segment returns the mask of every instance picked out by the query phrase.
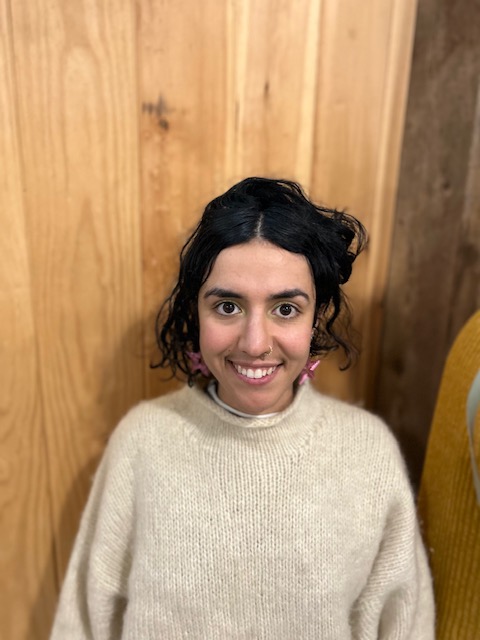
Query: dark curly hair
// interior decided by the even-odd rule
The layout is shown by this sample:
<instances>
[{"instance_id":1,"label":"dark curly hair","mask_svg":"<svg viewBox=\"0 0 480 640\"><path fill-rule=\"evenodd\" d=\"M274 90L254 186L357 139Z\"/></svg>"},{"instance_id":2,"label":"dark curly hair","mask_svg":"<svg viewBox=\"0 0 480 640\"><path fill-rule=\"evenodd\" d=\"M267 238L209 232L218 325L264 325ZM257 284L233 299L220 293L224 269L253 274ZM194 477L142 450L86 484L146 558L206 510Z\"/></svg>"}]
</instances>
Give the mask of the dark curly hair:
<instances>
[{"instance_id":1,"label":"dark curly hair","mask_svg":"<svg viewBox=\"0 0 480 640\"><path fill-rule=\"evenodd\" d=\"M191 372L187 351L199 351L199 323L197 309L198 292L208 277L219 253L226 248L260 238L290 252L303 255L309 262L314 280L316 296L315 320L310 352L312 356L327 353L340 347L345 351L346 363L341 369L348 369L357 355L357 350L348 338L350 312L345 296L340 287L349 280L354 260L366 245L367 239L365 228L356 218L343 212L316 205L307 198L300 185L295 182L257 177L252 177L243 180L208 204L199 223L181 250L178 282L158 313L155 325L156 341L161 354L160 360L150 366L170 368L173 376L178 377L178 369L188 377L188 383L192 385L197 374Z\"/></svg>"}]
</instances>

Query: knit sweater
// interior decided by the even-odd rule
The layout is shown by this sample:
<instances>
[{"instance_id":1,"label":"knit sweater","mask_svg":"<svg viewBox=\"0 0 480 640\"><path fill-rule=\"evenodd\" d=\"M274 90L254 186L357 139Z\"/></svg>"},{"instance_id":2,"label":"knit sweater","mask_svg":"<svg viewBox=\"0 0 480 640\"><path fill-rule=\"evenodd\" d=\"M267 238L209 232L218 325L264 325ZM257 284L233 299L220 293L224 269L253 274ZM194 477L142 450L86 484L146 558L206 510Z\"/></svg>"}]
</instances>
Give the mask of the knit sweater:
<instances>
[{"instance_id":1,"label":"knit sweater","mask_svg":"<svg viewBox=\"0 0 480 640\"><path fill-rule=\"evenodd\" d=\"M199 640L314 640L433 639L433 604L430 577L416 519L414 503L404 465L394 438L379 419L365 411L324 396L307 384L299 389L291 406L271 418L240 418L222 409L200 388L187 388L155 400L142 403L130 411L113 433L97 473L65 578L51 640L173 640L184 638Z\"/></svg>"}]
</instances>

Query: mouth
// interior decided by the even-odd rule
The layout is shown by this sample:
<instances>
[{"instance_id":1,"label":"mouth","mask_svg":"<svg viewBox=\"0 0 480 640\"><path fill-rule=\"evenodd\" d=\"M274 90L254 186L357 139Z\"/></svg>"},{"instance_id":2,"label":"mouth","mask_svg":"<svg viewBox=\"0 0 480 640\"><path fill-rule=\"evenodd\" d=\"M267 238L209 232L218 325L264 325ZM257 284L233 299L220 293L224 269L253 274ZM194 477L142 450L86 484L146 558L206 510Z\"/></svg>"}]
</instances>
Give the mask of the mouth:
<instances>
[{"instance_id":1,"label":"mouth","mask_svg":"<svg viewBox=\"0 0 480 640\"><path fill-rule=\"evenodd\" d=\"M266 368L245 368L232 362L231 363L234 369L241 375L247 378L254 380L260 380L266 378L274 373L277 368L277 365Z\"/></svg>"}]
</instances>

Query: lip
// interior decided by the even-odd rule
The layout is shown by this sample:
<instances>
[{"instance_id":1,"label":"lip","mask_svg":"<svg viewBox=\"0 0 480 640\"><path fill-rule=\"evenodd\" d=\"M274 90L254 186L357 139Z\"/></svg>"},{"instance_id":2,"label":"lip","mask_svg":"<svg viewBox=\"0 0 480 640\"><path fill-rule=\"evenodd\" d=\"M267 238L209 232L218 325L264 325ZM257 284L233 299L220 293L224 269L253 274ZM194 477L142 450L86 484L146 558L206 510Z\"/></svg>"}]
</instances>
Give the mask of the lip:
<instances>
[{"instance_id":1,"label":"lip","mask_svg":"<svg viewBox=\"0 0 480 640\"><path fill-rule=\"evenodd\" d=\"M235 364L232 361L228 360L231 369L236 377L244 383L255 386L268 384L270 382L275 378L282 364L273 364L263 363L260 365L254 365L251 363L241 363L235 362ZM273 372L261 378L250 378L238 372L235 365L246 369L267 369L275 367Z\"/></svg>"}]
</instances>

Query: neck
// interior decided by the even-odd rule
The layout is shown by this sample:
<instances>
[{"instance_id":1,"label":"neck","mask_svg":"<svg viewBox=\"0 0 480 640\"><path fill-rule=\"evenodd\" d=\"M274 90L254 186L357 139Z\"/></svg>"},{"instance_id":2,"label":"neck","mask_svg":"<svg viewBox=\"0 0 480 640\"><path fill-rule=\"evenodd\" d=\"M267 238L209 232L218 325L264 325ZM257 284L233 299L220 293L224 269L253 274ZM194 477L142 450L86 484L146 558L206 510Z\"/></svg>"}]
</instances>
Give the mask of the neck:
<instances>
[{"instance_id":1,"label":"neck","mask_svg":"<svg viewBox=\"0 0 480 640\"><path fill-rule=\"evenodd\" d=\"M278 415L279 412L275 412L264 414L251 414L243 412L232 407L226 403L222 401L218 395L217 390L217 384L215 380L211 380L208 385L207 390L210 396L216 403L218 405L224 408L224 409L237 416L245 418L253 418L266 419Z\"/></svg>"}]
</instances>

